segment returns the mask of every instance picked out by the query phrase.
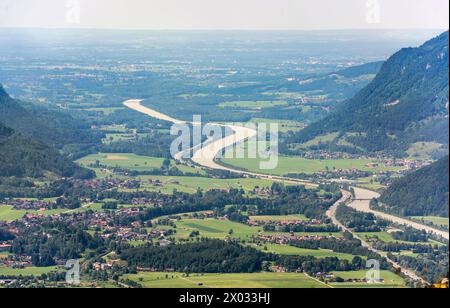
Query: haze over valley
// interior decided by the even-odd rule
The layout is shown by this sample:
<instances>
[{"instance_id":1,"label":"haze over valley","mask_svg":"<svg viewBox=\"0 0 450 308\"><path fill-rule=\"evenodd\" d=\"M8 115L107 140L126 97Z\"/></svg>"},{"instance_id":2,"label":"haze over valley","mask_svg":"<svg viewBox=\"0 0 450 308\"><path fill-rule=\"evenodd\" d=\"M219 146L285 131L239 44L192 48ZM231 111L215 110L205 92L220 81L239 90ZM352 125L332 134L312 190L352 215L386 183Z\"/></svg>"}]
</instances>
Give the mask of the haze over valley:
<instances>
[{"instance_id":1,"label":"haze over valley","mask_svg":"<svg viewBox=\"0 0 450 308\"><path fill-rule=\"evenodd\" d=\"M30 28L6 18L0 24L0 243L0 288L167 288L171 289L212 288L272 289L285 288L448 288L449 254L449 108L449 34L446 29L432 30L441 19L412 31L406 14L393 23L382 5L384 19L366 29L361 26L357 15L347 17L354 27L343 31L346 22L329 12L329 25L313 30L315 23L305 19L304 30L284 30L275 10L266 30L214 30L223 22L210 20L199 30L136 30L132 23L120 30L105 25L102 10L97 25L86 14L79 27L58 27L59 19L52 15L47 21L30 17ZM17 14L17 6L5 2L2 13L10 16ZM258 25L261 8L248 16L253 26ZM235 27L247 28L237 14ZM176 20L187 29L187 18ZM113 1L109 17L119 5ZM414 4L409 12L411 16L419 8ZM159 6L166 15L169 6ZM382 25L397 25L388 31ZM294 16L286 10L286 21ZM172 297L180 303L188 299ZM179 24L168 18L165 23ZM177 15L172 7L170 17Z\"/></svg>"}]
</instances>

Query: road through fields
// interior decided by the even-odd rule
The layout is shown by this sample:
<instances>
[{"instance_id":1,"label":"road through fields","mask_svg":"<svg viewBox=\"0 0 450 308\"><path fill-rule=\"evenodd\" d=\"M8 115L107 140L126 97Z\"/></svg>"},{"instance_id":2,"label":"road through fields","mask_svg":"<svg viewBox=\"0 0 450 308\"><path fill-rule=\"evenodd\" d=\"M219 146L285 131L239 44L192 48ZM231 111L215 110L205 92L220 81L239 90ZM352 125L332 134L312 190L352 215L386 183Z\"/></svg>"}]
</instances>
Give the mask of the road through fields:
<instances>
[{"instance_id":1,"label":"road through fields","mask_svg":"<svg viewBox=\"0 0 450 308\"><path fill-rule=\"evenodd\" d=\"M317 187L317 184L302 180L280 176L274 176L244 171L221 165L216 162L217 155L225 149L255 137L257 133L256 131L246 127L233 125L214 123L210 124L227 128L234 132L234 133L223 138L206 144L201 144L203 146L194 148L194 154L191 160L197 165L211 169L227 171L256 178L288 183L305 185L311 187ZM371 213L380 218L399 224L404 225L420 230L424 230L429 233L438 235L448 240L450 233L440 230L399 217L370 209L370 200L380 197L378 193L365 189L355 187L355 198L348 205L361 212ZM124 106L157 119L170 122L176 124L189 123L184 121L178 120L156 111L141 105L141 100L134 99L124 102ZM175 155L175 159L182 160L182 153ZM197 125L195 122L190 124Z\"/></svg>"}]
</instances>

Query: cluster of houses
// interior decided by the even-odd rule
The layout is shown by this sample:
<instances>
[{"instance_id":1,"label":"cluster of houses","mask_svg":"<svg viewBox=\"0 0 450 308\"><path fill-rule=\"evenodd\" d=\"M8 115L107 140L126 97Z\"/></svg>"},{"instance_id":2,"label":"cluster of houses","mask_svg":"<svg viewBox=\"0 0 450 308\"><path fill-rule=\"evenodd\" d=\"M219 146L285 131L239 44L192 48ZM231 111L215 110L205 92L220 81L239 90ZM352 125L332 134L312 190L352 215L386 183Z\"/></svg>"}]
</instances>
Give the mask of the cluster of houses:
<instances>
[{"instance_id":1,"label":"cluster of houses","mask_svg":"<svg viewBox=\"0 0 450 308\"><path fill-rule=\"evenodd\" d=\"M2 266L8 267L10 268L21 269L32 266L31 257L29 256L14 256L14 258L10 257L5 258L1 260L0 259L0 264L2 264Z\"/></svg>"},{"instance_id":2,"label":"cluster of houses","mask_svg":"<svg viewBox=\"0 0 450 308\"><path fill-rule=\"evenodd\" d=\"M248 220L247 225L257 227L266 225L281 226L301 226L322 225L323 221L315 219L307 220L290 219L275 221L277 220L271 221L273 220L258 220L257 218L253 218Z\"/></svg>"},{"instance_id":3,"label":"cluster of houses","mask_svg":"<svg viewBox=\"0 0 450 308\"><path fill-rule=\"evenodd\" d=\"M335 237L331 236L322 236L318 235L310 236L305 236L307 235L297 236L292 234L290 235L259 235L257 238L258 241L269 243L281 245L286 245L293 241L320 241L326 238L330 239L331 238L335 239Z\"/></svg>"},{"instance_id":4,"label":"cluster of houses","mask_svg":"<svg viewBox=\"0 0 450 308\"><path fill-rule=\"evenodd\" d=\"M267 187L260 187L256 186L250 193L250 194L260 196L267 196L271 195L271 189Z\"/></svg>"},{"instance_id":5,"label":"cluster of houses","mask_svg":"<svg viewBox=\"0 0 450 308\"><path fill-rule=\"evenodd\" d=\"M329 273L324 273L320 272L314 274L314 277L319 279L323 281L327 280L332 282L353 283L377 283L377 284L386 282L384 281L386 280L379 278L380 279L374 278L344 278L337 277L333 274Z\"/></svg>"},{"instance_id":6,"label":"cluster of houses","mask_svg":"<svg viewBox=\"0 0 450 308\"><path fill-rule=\"evenodd\" d=\"M324 150L312 150L310 151L306 151L303 155L304 158L309 159L319 159L323 160L330 159L354 159L360 157L357 155L341 152L331 152Z\"/></svg>"},{"instance_id":7,"label":"cluster of houses","mask_svg":"<svg viewBox=\"0 0 450 308\"><path fill-rule=\"evenodd\" d=\"M164 200L160 198L152 199L154 198L133 198L130 203L131 205L139 207L142 206L147 206L162 207L164 203Z\"/></svg>"},{"instance_id":8,"label":"cluster of houses","mask_svg":"<svg viewBox=\"0 0 450 308\"><path fill-rule=\"evenodd\" d=\"M13 285L18 282L17 281L16 279L0 279L0 285L6 286Z\"/></svg>"},{"instance_id":9,"label":"cluster of houses","mask_svg":"<svg viewBox=\"0 0 450 308\"><path fill-rule=\"evenodd\" d=\"M9 251L12 246L10 242L0 242L0 252L9 252Z\"/></svg>"},{"instance_id":10,"label":"cluster of houses","mask_svg":"<svg viewBox=\"0 0 450 308\"><path fill-rule=\"evenodd\" d=\"M13 207L13 209L18 210L26 210L35 211L42 210L42 211L56 208L56 203L54 202L50 202L39 200L32 200L16 199L12 199L14 200L10 200L0 201L0 206L4 205L8 205Z\"/></svg>"},{"instance_id":11,"label":"cluster of houses","mask_svg":"<svg viewBox=\"0 0 450 308\"><path fill-rule=\"evenodd\" d=\"M105 178L103 179L81 180L73 182L75 186L87 188L95 191L100 190L106 190L114 188L123 189L136 189L140 188L141 183L139 181L131 179L109 178Z\"/></svg>"}]
</instances>

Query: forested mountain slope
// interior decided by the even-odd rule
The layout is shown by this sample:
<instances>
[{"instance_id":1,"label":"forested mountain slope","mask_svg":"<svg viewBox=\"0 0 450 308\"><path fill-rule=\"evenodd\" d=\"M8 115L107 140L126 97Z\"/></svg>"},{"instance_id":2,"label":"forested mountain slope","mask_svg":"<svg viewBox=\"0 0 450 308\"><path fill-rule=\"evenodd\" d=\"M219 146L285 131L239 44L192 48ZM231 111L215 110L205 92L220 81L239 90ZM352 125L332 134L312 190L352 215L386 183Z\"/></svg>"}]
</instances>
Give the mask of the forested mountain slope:
<instances>
[{"instance_id":1,"label":"forested mountain slope","mask_svg":"<svg viewBox=\"0 0 450 308\"><path fill-rule=\"evenodd\" d=\"M101 136L96 135L90 131L89 127L81 123L67 114L50 110L30 104L22 103L15 100L8 95L0 84L0 122L25 136L38 140L48 145L59 149L63 149L65 153L72 154L75 148L83 148L100 142Z\"/></svg>"},{"instance_id":2,"label":"forested mountain slope","mask_svg":"<svg viewBox=\"0 0 450 308\"><path fill-rule=\"evenodd\" d=\"M56 150L46 145L39 141L34 140L17 133L12 129L7 127L0 122L0 177L27 177L36 178L44 176L48 171L58 176L67 177L71 177L88 178L93 176L92 172L78 166L74 163L63 156Z\"/></svg>"},{"instance_id":3,"label":"forested mountain slope","mask_svg":"<svg viewBox=\"0 0 450 308\"><path fill-rule=\"evenodd\" d=\"M438 216L449 217L449 158L448 156L435 163L406 176L394 182L382 195L380 201L386 204L391 212L405 216Z\"/></svg>"},{"instance_id":4,"label":"forested mountain slope","mask_svg":"<svg viewBox=\"0 0 450 308\"><path fill-rule=\"evenodd\" d=\"M406 48L393 55L382 67L376 78L353 98L346 102L336 111L322 120L313 124L302 131L289 142L294 143L302 143L319 136L334 132L342 132L346 142L371 152L385 151L398 154L405 152L411 143L422 141L434 141L444 144L448 144L448 119L449 81L448 76L449 70L448 31L417 48Z\"/></svg>"}]
</instances>

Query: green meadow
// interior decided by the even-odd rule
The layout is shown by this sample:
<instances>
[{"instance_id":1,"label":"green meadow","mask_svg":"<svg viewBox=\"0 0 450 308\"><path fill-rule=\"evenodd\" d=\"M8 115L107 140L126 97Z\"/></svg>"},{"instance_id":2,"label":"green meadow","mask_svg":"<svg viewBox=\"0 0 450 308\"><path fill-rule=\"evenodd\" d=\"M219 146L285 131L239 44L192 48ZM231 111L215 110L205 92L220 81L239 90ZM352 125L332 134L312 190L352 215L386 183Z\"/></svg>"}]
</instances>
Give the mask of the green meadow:
<instances>
[{"instance_id":1,"label":"green meadow","mask_svg":"<svg viewBox=\"0 0 450 308\"><path fill-rule=\"evenodd\" d=\"M23 269L17 269L4 267L0 266L0 276L39 276L43 274L46 274L51 272L58 271L57 267L27 267Z\"/></svg>"},{"instance_id":2,"label":"green meadow","mask_svg":"<svg viewBox=\"0 0 450 308\"><path fill-rule=\"evenodd\" d=\"M312 256L316 258L321 259L328 257L336 257L343 260L347 260L352 261L355 256L350 254L336 253L330 250L326 250L320 249L318 250L304 249L286 245L267 244L257 248L263 251L281 255L304 256ZM267 248L267 250L264 249Z\"/></svg>"},{"instance_id":3,"label":"green meadow","mask_svg":"<svg viewBox=\"0 0 450 308\"><path fill-rule=\"evenodd\" d=\"M230 179L217 179L202 177L193 177L161 176L140 176L137 178L144 181L141 188L151 191L159 191L170 194L175 190L188 193L195 193L199 188L205 191L213 189L243 189L247 192L251 191L256 187L271 187L272 182L268 180L264 180L248 178ZM157 180L161 182L161 184L149 183L150 180L156 181Z\"/></svg>"},{"instance_id":4,"label":"green meadow","mask_svg":"<svg viewBox=\"0 0 450 308\"><path fill-rule=\"evenodd\" d=\"M110 167L117 167L131 170L140 171L148 171L161 168L163 164L164 160L163 158L158 158L135 155L136 154L104 154L95 154L87 156L77 161L81 165L86 167L92 164L94 164L98 161L102 165Z\"/></svg>"},{"instance_id":5,"label":"green meadow","mask_svg":"<svg viewBox=\"0 0 450 308\"><path fill-rule=\"evenodd\" d=\"M304 124L299 122L288 120L267 119L261 118L254 118L249 122L259 124L266 124L268 129L270 128L270 124L274 123L278 124L278 128L280 132L297 131L298 131L304 128L305 126Z\"/></svg>"},{"instance_id":6,"label":"green meadow","mask_svg":"<svg viewBox=\"0 0 450 308\"><path fill-rule=\"evenodd\" d=\"M437 226L449 227L450 222L449 219L449 218L442 217L428 216L415 216L410 218L418 221L422 221L426 223L432 223Z\"/></svg>"},{"instance_id":7,"label":"green meadow","mask_svg":"<svg viewBox=\"0 0 450 308\"><path fill-rule=\"evenodd\" d=\"M332 283L331 285L335 287L342 288L403 288L406 286L403 278L396 274L389 271L384 270L380 272L380 278L385 280L383 283L376 283L372 284L364 283ZM339 277L345 279L362 279L366 277L367 271L361 270L363 271L338 272L333 272L335 277Z\"/></svg>"},{"instance_id":8,"label":"green meadow","mask_svg":"<svg viewBox=\"0 0 450 308\"><path fill-rule=\"evenodd\" d=\"M179 273L139 273L135 275L126 275L122 278L133 280L147 288L326 288L327 286L303 274L291 273L264 273L242 274L192 274L187 277Z\"/></svg>"},{"instance_id":9,"label":"green meadow","mask_svg":"<svg viewBox=\"0 0 450 308\"><path fill-rule=\"evenodd\" d=\"M277 168L266 170L261 170L260 164L263 160L256 158L228 158L225 156L221 161L227 165L233 166L245 170L258 173L264 172L263 173L271 175L306 174L312 174L329 170L331 171L335 169L356 169L362 171L370 171L374 172L381 171L397 171L402 169L398 167L386 167L381 165L377 167L369 167L369 163L378 163L378 161L369 159L327 159L323 160L315 159L308 159L300 157L282 156L279 157Z\"/></svg>"},{"instance_id":10,"label":"green meadow","mask_svg":"<svg viewBox=\"0 0 450 308\"><path fill-rule=\"evenodd\" d=\"M258 235L258 234L263 228L253 227L227 220L209 219L184 219L176 222L177 228L177 237L186 238L194 231L199 231L201 237L220 239L224 239L230 236L230 237L242 240L249 240ZM231 235L229 230L233 231Z\"/></svg>"},{"instance_id":11,"label":"green meadow","mask_svg":"<svg viewBox=\"0 0 450 308\"><path fill-rule=\"evenodd\" d=\"M309 220L305 215L299 214L297 215L290 215L270 216L249 216L250 220L257 221L267 222L268 221L276 221L274 222L283 221L304 221Z\"/></svg>"},{"instance_id":12,"label":"green meadow","mask_svg":"<svg viewBox=\"0 0 450 308\"><path fill-rule=\"evenodd\" d=\"M192 232L197 231L200 233L200 237L219 239L233 238L248 242L261 235L288 235L288 233L264 232L262 227L255 227L226 220L212 219L214 218L204 219L200 219L184 218L174 223L177 225L175 239L188 239ZM335 257L350 261L355 257L350 254L338 253L328 250L317 250L303 249L287 245L267 244L258 245L250 244L253 247L264 252L286 255L311 256L318 258ZM309 236L320 235L327 236L331 234L327 233L295 233L295 235L302 236ZM265 216L266 219L277 220L277 216ZM335 236L342 236L338 232ZM291 216L283 216L286 217L293 217Z\"/></svg>"},{"instance_id":13,"label":"green meadow","mask_svg":"<svg viewBox=\"0 0 450 308\"><path fill-rule=\"evenodd\" d=\"M27 214L31 214L48 216L55 215L65 213L72 213L81 212L89 210L97 211L101 210L102 204L86 204L82 208L71 210L64 209L46 210L42 211L24 210L14 210L13 207L8 205L4 206L0 206L0 221L10 222L13 221L18 220L22 218Z\"/></svg>"},{"instance_id":14,"label":"green meadow","mask_svg":"<svg viewBox=\"0 0 450 308\"><path fill-rule=\"evenodd\" d=\"M101 153L89 155L79 160L76 162L82 166L87 167L95 165L97 161L101 165L111 168L117 167L133 171L150 171L161 168L165 159L153 157L136 155L137 154L113 153ZM178 168L181 172L205 175L204 171L198 168L191 167L181 164L177 164L172 159L170 166Z\"/></svg>"},{"instance_id":15,"label":"green meadow","mask_svg":"<svg viewBox=\"0 0 450 308\"><path fill-rule=\"evenodd\" d=\"M232 108L249 109L260 110L258 109L270 108L280 106L287 106L289 102L285 101L233 101L229 102L224 102L219 104L218 106L222 108Z\"/></svg>"}]
</instances>

